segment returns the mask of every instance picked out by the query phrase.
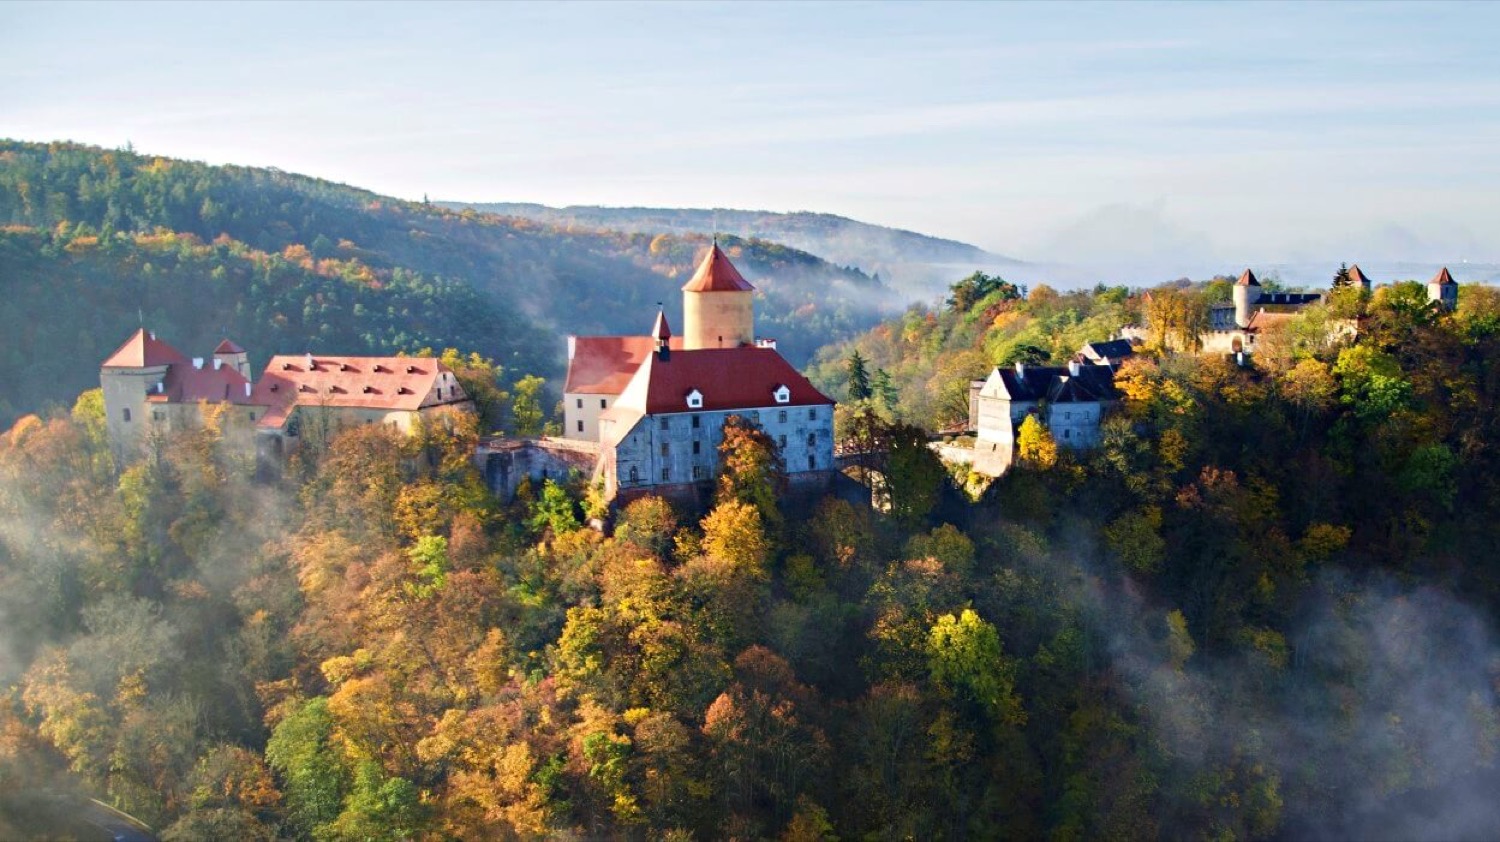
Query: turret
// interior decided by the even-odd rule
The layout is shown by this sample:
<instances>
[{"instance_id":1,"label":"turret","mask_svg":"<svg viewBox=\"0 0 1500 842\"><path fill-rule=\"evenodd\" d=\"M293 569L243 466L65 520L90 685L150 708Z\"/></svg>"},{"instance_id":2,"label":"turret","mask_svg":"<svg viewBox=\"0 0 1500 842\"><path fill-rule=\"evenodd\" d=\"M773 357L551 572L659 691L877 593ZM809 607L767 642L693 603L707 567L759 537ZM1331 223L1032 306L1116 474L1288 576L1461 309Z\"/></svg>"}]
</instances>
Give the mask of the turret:
<instances>
[{"instance_id":1,"label":"turret","mask_svg":"<svg viewBox=\"0 0 1500 842\"><path fill-rule=\"evenodd\" d=\"M739 273L715 241L692 279L684 286L684 326L683 349L730 348L754 344L753 287Z\"/></svg>"},{"instance_id":2,"label":"turret","mask_svg":"<svg viewBox=\"0 0 1500 842\"><path fill-rule=\"evenodd\" d=\"M663 309L659 311L652 330L655 351L664 362L670 358L670 346L671 332Z\"/></svg>"},{"instance_id":3,"label":"turret","mask_svg":"<svg viewBox=\"0 0 1500 842\"><path fill-rule=\"evenodd\" d=\"M1458 284L1452 277L1448 269L1444 267L1428 282L1427 287L1429 302L1436 303L1442 308L1450 311L1456 308L1458 301Z\"/></svg>"},{"instance_id":4,"label":"turret","mask_svg":"<svg viewBox=\"0 0 1500 842\"><path fill-rule=\"evenodd\" d=\"M1233 288L1233 300L1235 308L1235 320L1238 327L1243 329L1248 327L1252 316L1251 307L1261 298L1262 288L1252 271L1248 267L1237 281Z\"/></svg>"},{"instance_id":5,"label":"turret","mask_svg":"<svg viewBox=\"0 0 1500 842\"><path fill-rule=\"evenodd\" d=\"M248 380L253 380L249 362L248 353L234 342L226 338L214 349L213 356L216 366L221 365L231 367Z\"/></svg>"},{"instance_id":6,"label":"turret","mask_svg":"<svg viewBox=\"0 0 1500 842\"><path fill-rule=\"evenodd\" d=\"M151 420L148 413L147 395L159 390L172 365L188 365L187 359L173 347L158 339L154 333L139 329L101 365L100 378L106 413L106 426L115 452L122 456L129 454L143 441Z\"/></svg>"},{"instance_id":7,"label":"turret","mask_svg":"<svg viewBox=\"0 0 1500 842\"><path fill-rule=\"evenodd\" d=\"M1358 265L1354 264L1348 268L1348 275L1352 283L1356 285L1366 293L1372 292L1372 282L1370 278L1364 274Z\"/></svg>"}]
</instances>

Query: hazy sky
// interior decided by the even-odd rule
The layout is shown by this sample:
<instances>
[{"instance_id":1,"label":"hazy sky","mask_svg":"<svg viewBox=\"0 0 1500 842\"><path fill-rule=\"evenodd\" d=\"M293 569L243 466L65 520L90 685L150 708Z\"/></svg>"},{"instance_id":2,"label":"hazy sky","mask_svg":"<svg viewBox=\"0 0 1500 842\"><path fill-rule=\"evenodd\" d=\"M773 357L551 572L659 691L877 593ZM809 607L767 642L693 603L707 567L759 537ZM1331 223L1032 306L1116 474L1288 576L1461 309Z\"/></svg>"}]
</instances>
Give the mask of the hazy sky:
<instances>
[{"instance_id":1,"label":"hazy sky","mask_svg":"<svg viewBox=\"0 0 1500 842\"><path fill-rule=\"evenodd\" d=\"M1020 257L1085 260L1134 249L1270 261L1391 247L1391 258L1500 260L1500 4L914 4L634 4L0 4L0 136L32 140L69 139L214 162L271 165L411 198L820 210L957 238Z\"/></svg>"}]
</instances>

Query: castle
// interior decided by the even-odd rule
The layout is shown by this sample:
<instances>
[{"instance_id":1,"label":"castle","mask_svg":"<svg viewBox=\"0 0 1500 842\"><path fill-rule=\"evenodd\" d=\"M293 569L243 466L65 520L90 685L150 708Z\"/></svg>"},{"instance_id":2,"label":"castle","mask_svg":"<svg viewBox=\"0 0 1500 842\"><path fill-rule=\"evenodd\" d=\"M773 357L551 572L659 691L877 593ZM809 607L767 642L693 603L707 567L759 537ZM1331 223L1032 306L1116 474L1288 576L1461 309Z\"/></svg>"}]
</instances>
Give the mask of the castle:
<instances>
[{"instance_id":1,"label":"castle","mask_svg":"<svg viewBox=\"0 0 1500 842\"><path fill-rule=\"evenodd\" d=\"M648 492L689 493L716 475L724 422L736 414L758 425L778 444L789 479L795 483L826 479L833 469L833 400L820 392L778 353L774 341L755 339L753 289L715 242L683 289L683 334L674 337L664 312L658 312L649 335L569 337L568 373L564 391L564 433L569 439L598 445L594 474L609 498Z\"/></svg>"},{"instance_id":2,"label":"castle","mask_svg":"<svg viewBox=\"0 0 1500 842\"><path fill-rule=\"evenodd\" d=\"M1232 302L1212 305L1209 310L1209 327L1199 337L1200 352L1226 354L1253 353L1260 340L1312 305L1324 302L1327 296L1323 293L1266 292L1251 269L1247 268L1232 287ZM1427 284L1428 301L1433 305L1451 311L1457 307L1458 285L1445 266ZM1352 286L1368 294L1373 288L1372 280L1356 264L1348 267L1347 274ZM1359 328L1352 320L1343 320L1330 326L1330 332L1351 338Z\"/></svg>"},{"instance_id":3,"label":"castle","mask_svg":"<svg viewBox=\"0 0 1500 842\"><path fill-rule=\"evenodd\" d=\"M101 365L100 374L110 442L121 457L137 451L154 435L202 423L205 408L221 409L220 423L229 429L253 432L258 455L279 458L300 447L311 436L329 437L341 427L380 423L409 433L417 420L454 412L472 413L475 407L452 372L436 360L421 357L273 356L257 381L253 380L248 353L229 339L218 344L210 358L189 358L151 332L140 328Z\"/></svg>"}]
</instances>

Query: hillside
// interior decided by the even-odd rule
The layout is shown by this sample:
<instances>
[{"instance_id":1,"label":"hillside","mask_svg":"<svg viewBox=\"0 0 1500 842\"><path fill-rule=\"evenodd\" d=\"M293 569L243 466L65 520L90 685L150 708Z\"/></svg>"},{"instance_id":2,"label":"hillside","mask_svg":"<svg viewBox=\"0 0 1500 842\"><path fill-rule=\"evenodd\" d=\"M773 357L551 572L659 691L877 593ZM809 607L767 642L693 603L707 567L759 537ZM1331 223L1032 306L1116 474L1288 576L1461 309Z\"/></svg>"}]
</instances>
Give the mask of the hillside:
<instances>
[{"instance_id":1,"label":"hillside","mask_svg":"<svg viewBox=\"0 0 1500 842\"><path fill-rule=\"evenodd\" d=\"M64 402L97 380L96 363L143 319L186 350L225 334L239 338L259 361L271 354L336 349L365 353L457 345L493 358L515 375L535 373L552 378L561 373L565 334L622 333L648 329L657 302L677 302L677 290L706 244L704 236L586 231L393 199L351 187L271 169L217 166L77 145L0 141L0 329L31 341L7 346L10 364L0 376L0 424L51 401ZM800 366L826 340L855 334L898 303L890 289L861 272L776 243L730 237L722 241L745 275L762 290L757 302L760 333L778 338L789 359Z\"/></svg>"},{"instance_id":2,"label":"hillside","mask_svg":"<svg viewBox=\"0 0 1500 842\"><path fill-rule=\"evenodd\" d=\"M975 268L1025 265L1019 260L991 253L966 243L878 225L829 214L805 212L784 213L729 209L616 208L593 206L552 207L530 203L478 203L447 201L438 203L456 209L470 209L559 225L580 226L632 232L721 233L771 240L818 255L834 263L851 266L879 276L909 298L925 298Z\"/></svg>"},{"instance_id":3,"label":"hillside","mask_svg":"<svg viewBox=\"0 0 1500 842\"><path fill-rule=\"evenodd\" d=\"M1120 368L1121 397L1092 452L1036 449L975 501L952 484L919 430L857 418L891 453L869 466L884 473L890 506L784 497L774 438L743 426L724 438L715 492L698 507L646 497L608 514L580 483L545 483L502 505L473 466L474 428L431 426L409 440L382 424L351 427L278 483L257 482L217 428L176 429L154 454L115 464L97 389L48 419L28 416L0 435L0 775L0 839L27 838L39 803L98 798L160 829L163 840L696 839L1493 839L1500 824L1500 696L1497 692L1500 512L1500 291L1469 284L1453 314L1429 308L1420 284L1381 287L1366 303L1357 344L1300 345L1241 367L1221 358L1143 353ZM1095 313L1077 320L1043 291L961 284L937 325L975 316L976 338L1067 337L1043 328L1110 318L1112 291L1094 293ZM946 334L908 325L897 337L917 357ZM1001 317L1033 320L1037 334L992 327ZM583 525L594 515L612 519L610 531Z\"/></svg>"}]
</instances>

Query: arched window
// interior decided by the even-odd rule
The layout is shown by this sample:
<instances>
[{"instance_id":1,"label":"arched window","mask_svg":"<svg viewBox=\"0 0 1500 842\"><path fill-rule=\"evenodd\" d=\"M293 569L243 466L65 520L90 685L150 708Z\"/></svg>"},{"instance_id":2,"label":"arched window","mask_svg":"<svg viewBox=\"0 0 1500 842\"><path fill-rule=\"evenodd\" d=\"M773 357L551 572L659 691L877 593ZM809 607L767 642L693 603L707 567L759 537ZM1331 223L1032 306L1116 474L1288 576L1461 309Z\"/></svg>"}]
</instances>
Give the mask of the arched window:
<instances>
[{"instance_id":1,"label":"arched window","mask_svg":"<svg viewBox=\"0 0 1500 842\"><path fill-rule=\"evenodd\" d=\"M639 471L637 466L631 466L629 470L629 478L631 483L639 483Z\"/></svg>"}]
</instances>

